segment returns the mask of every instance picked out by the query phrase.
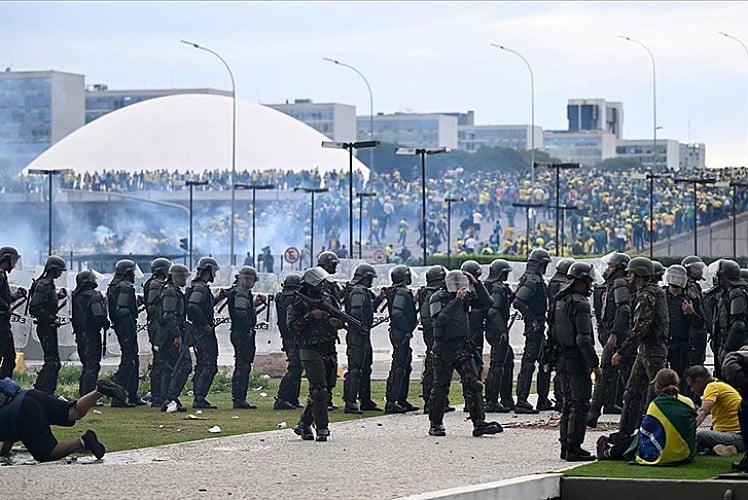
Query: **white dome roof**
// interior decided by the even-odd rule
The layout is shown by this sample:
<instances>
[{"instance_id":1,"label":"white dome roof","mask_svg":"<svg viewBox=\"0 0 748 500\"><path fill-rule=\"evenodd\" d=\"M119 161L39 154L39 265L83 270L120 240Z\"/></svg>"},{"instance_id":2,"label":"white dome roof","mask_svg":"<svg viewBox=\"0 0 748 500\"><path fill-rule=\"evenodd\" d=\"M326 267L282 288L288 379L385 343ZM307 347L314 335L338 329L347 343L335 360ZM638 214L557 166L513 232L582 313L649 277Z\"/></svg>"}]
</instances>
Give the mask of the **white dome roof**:
<instances>
[{"instance_id":1,"label":"white dome roof","mask_svg":"<svg viewBox=\"0 0 748 500\"><path fill-rule=\"evenodd\" d=\"M112 170L136 171L161 169L196 172L231 169L232 97L198 94L184 94L150 99L109 113L76 130L41 154L25 168L39 169L70 168L77 172ZM348 153L344 150L321 148L321 142L330 139L302 122L272 108L237 99L237 122L236 171L248 170L279 169L298 171L319 168L320 173L348 167ZM360 170L368 176L368 168L354 157L354 170Z\"/></svg>"}]
</instances>

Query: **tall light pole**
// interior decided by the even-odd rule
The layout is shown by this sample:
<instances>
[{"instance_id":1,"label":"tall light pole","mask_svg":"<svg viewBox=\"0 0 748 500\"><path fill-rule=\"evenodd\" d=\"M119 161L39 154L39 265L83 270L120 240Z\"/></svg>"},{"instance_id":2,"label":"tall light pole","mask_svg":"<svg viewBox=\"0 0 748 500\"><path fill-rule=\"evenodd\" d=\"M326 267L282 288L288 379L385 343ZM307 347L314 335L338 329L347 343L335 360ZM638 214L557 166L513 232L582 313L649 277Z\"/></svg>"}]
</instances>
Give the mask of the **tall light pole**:
<instances>
[{"instance_id":1,"label":"tall light pole","mask_svg":"<svg viewBox=\"0 0 748 500\"><path fill-rule=\"evenodd\" d=\"M353 66L342 62L338 60L325 57L323 57L323 60L352 70L362 78L367 88L369 95L369 108L370 128L369 137L372 141L374 136L373 105L373 94L369 82L362 72ZM373 149L370 152L370 162L369 167L373 172L374 168L374 160Z\"/></svg>"},{"instance_id":2,"label":"tall light pole","mask_svg":"<svg viewBox=\"0 0 748 500\"><path fill-rule=\"evenodd\" d=\"M275 184L240 184L238 183L233 185L234 190L252 190L252 261L256 267L258 264L256 253L256 232L255 234L256 227L255 222L256 224L256 190L268 190L275 189Z\"/></svg>"},{"instance_id":3,"label":"tall light pole","mask_svg":"<svg viewBox=\"0 0 748 500\"><path fill-rule=\"evenodd\" d=\"M184 183L189 187L189 269L192 270L193 256L193 188L196 186L204 186L210 183L206 180L188 180Z\"/></svg>"},{"instance_id":4,"label":"tall light pole","mask_svg":"<svg viewBox=\"0 0 748 500\"><path fill-rule=\"evenodd\" d=\"M512 203L512 206L520 208L525 208L527 212L526 223L526 235L525 254L529 257L529 249L530 227L530 220L529 213L530 209L543 207L545 205L542 203L520 202Z\"/></svg>"},{"instance_id":5,"label":"tall light pole","mask_svg":"<svg viewBox=\"0 0 748 500\"><path fill-rule=\"evenodd\" d=\"M656 88L656 64L653 54L647 45L635 39L623 35L619 35L619 38L635 43L645 49L650 58L652 66L652 73L653 117L653 159L652 166L650 170L653 171L657 163L657 121Z\"/></svg>"},{"instance_id":6,"label":"tall light pole","mask_svg":"<svg viewBox=\"0 0 748 500\"><path fill-rule=\"evenodd\" d=\"M737 192L737 188L748 188L748 182L733 181L729 183L729 187L731 188L732 192L732 200L733 208L732 206L733 232L733 260L737 260L737 199L738 201Z\"/></svg>"},{"instance_id":7,"label":"tall light pole","mask_svg":"<svg viewBox=\"0 0 748 500\"><path fill-rule=\"evenodd\" d=\"M236 175L236 112L237 108L236 103L236 88L234 76L229 65L217 52L193 42L182 40L180 42L189 45L196 49L205 51L217 57L225 67L230 77L232 88L232 161L230 183L233 187ZM231 189L231 210L230 233L230 264L235 265L234 245L235 239L235 232L234 228L235 224L235 190Z\"/></svg>"},{"instance_id":8,"label":"tall light pole","mask_svg":"<svg viewBox=\"0 0 748 500\"><path fill-rule=\"evenodd\" d=\"M693 185L693 201L694 215L693 213L694 249L693 254L698 255L697 223L698 210L697 191L697 185L715 184L717 179L711 178L675 178L673 182L680 183L688 183Z\"/></svg>"},{"instance_id":9,"label":"tall light pole","mask_svg":"<svg viewBox=\"0 0 748 500\"><path fill-rule=\"evenodd\" d=\"M376 192L360 192L355 195L359 198L359 251L358 255L359 259L362 259L362 242L363 238L362 229L362 220L363 198L366 197L370 198L378 196ZM353 256L353 250L351 247L351 259Z\"/></svg>"},{"instance_id":10,"label":"tall light pole","mask_svg":"<svg viewBox=\"0 0 748 500\"><path fill-rule=\"evenodd\" d=\"M736 37L720 31L717 31L718 34L730 39L731 39L738 43L742 48L746 56L746 60L748 63L748 46L740 39ZM746 102L748 105L748 91L746 94ZM748 129L747 132L748 134Z\"/></svg>"},{"instance_id":11,"label":"tall light pole","mask_svg":"<svg viewBox=\"0 0 748 500\"><path fill-rule=\"evenodd\" d=\"M529 71L531 96L531 132L530 136L531 142L531 152L530 165L532 184L534 188L535 176L533 166L535 162L535 132L534 127L535 123L534 114L535 116L534 81L534 77L532 68L528 61L521 53L502 45L493 43L489 45L514 54L520 58L521 58Z\"/></svg>"},{"instance_id":12,"label":"tall light pole","mask_svg":"<svg viewBox=\"0 0 748 500\"><path fill-rule=\"evenodd\" d=\"M426 222L427 218L426 213L426 180L425 157L428 155L440 154L449 152L448 148L444 147L434 148L423 148L397 148L395 152L396 155L417 155L421 157L422 203L422 241L423 265L427 266L427 241Z\"/></svg>"},{"instance_id":13,"label":"tall light pole","mask_svg":"<svg viewBox=\"0 0 748 500\"><path fill-rule=\"evenodd\" d=\"M560 201L560 170L577 169L581 166L579 163L533 163L533 170L536 168L547 168L556 170L556 192L555 215L555 220L556 232L555 236L556 256L560 255L559 241L560 221L560 212L561 208Z\"/></svg>"},{"instance_id":14,"label":"tall light pole","mask_svg":"<svg viewBox=\"0 0 748 500\"><path fill-rule=\"evenodd\" d=\"M349 250L351 257L353 253L353 152L357 149L374 148L379 147L380 143L379 141L368 141L342 142L322 141L322 148L345 149L349 152Z\"/></svg>"},{"instance_id":15,"label":"tall light pole","mask_svg":"<svg viewBox=\"0 0 748 500\"><path fill-rule=\"evenodd\" d=\"M60 175L65 175L73 171L70 169L29 169L28 173L32 175L48 175L48 252L48 256L52 255L52 233L53 219L52 204L53 192L53 176Z\"/></svg>"},{"instance_id":16,"label":"tall light pole","mask_svg":"<svg viewBox=\"0 0 748 500\"><path fill-rule=\"evenodd\" d=\"M449 270L451 262L451 207L452 203L465 201L463 197L448 197L443 200L447 203L448 212L447 229L447 267Z\"/></svg>"},{"instance_id":17,"label":"tall light pole","mask_svg":"<svg viewBox=\"0 0 748 500\"><path fill-rule=\"evenodd\" d=\"M300 191L306 193L311 193L311 229L310 236L311 234L310 249L310 267L314 265L314 217L315 211L314 207L315 203L315 194L319 194L324 193L330 190L327 188L311 188L297 187L293 189L295 192Z\"/></svg>"}]
</instances>

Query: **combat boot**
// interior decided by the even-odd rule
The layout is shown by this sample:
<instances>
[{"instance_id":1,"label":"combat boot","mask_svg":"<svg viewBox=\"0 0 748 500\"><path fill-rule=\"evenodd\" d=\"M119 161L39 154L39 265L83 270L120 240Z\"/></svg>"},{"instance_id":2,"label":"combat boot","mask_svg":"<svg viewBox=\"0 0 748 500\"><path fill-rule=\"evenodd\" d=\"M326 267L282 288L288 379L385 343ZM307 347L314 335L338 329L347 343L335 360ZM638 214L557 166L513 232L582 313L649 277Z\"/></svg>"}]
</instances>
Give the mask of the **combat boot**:
<instances>
[{"instance_id":1,"label":"combat boot","mask_svg":"<svg viewBox=\"0 0 748 500\"><path fill-rule=\"evenodd\" d=\"M316 440L318 442L326 442L330 434L330 433L329 429L325 428L321 428L323 429L317 429L317 433Z\"/></svg>"},{"instance_id":2,"label":"combat boot","mask_svg":"<svg viewBox=\"0 0 748 500\"><path fill-rule=\"evenodd\" d=\"M539 399L537 404L536 407L537 411L549 411L554 409L553 405L549 399L545 399L541 400Z\"/></svg>"},{"instance_id":3,"label":"combat boot","mask_svg":"<svg viewBox=\"0 0 748 500\"><path fill-rule=\"evenodd\" d=\"M283 399L278 398L275 402L273 408L275 410L294 410L297 408L294 404Z\"/></svg>"},{"instance_id":4,"label":"combat boot","mask_svg":"<svg viewBox=\"0 0 748 500\"><path fill-rule=\"evenodd\" d=\"M407 400L398 402L399 405L404 408L409 412L414 411L418 411L419 407L413 405L409 402Z\"/></svg>"},{"instance_id":5,"label":"combat boot","mask_svg":"<svg viewBox=\"0 0 748 500\"><path fill-rule=\"evenodd\" d=\"M370 400L365 402L362 401L360 406L360 410L365 411L374 411L381 412L384 410L378 406L375 402Z\"/></svg>"},{"instance_id":6,"label":"combat boot","mask_svg":"<svg viewBox=\"0 0 748 500\"><path fill-rule=\"evenodd\" d=\"M456 411L456 408L447 404L447 405L444 410L446 414L447 413Z\"/></svg>"},{"instance_id":7,"label":"combat boot","mask_svg":"<svg viewBox=\"0 0 748 500\"><path fill-rule=\"evenodd\" d=\"M392 414L400 414L408 412L408 410L397 403L387 403L385 407L385 412L384 410L385 415Z\"/></svg>"},{"instance_id":8,"label":"combat boot","mask_svg":"<svg viewBox=\"0 0 748 500\"><path fill-rule=\"evenodd\" d=\"M732 465L732 469L735 470L743 472L748 472L748 453L738 462L733 462Z\"/></svg>"},{"instance_id":9,"label":"combat boot","mask_svg":"<svg viewBox=\"0 0 748 500\"><path fill-rule=\"evenodd\" d=\"M193 402L192 408L197 409L217 409L217 406L213 405L210 401L205 398L196 398Z\"/></svg>"},{"instance_id":10,"label":"combat boot","mask_svg":"<svg viewBox=\"0 0 748 500\"><path fill-rule=\"evenodd\" d=\"M472 434L475 438L483 435L488 435L495 434L503 432L501 425L496 422L478 422L474 424L474 428Z\"/></svg>"},{"instance_id":11,"label":"combat boot","mask_svg":"<svg viewBox=\"0 0 748 500\"><path fill-rule=\"evenodd\" d=\"M500 402L501 405L507 408L511 411L513 411L516 409L516 405L512 399L501 399Z\"/></svg>"},{"instance_id":12,"label":"combat boot","mask_svg":"<svg viewBox=\"0 0 748 500\"><path fill-rule=\"evenodd\" d=\"M303 423L304 422L299 422L297 426L293 429L294 433L300 436L302 440L306 440L310 441L315 439L314 435L310 426Z\"/></svg>"},{"instance_id":13,"label":"combat boot","mask_svg":"<svg viewBox=\"0 0 748 500\"><path fill-rule=\"evenodd\" d=\"M233 409L255 409L259 408L256 405L252 404L246 400L242 400L244 401L234 401L233 404Z\"/></svg>"},{"instance_id":14,"label":"combat boot","mask_svg":"<svg viewBox=\"0 0 748 500\"><path fill-rule=\"evenodd\" d=\"M619 406L614 404L612 405L606 405L603 409L603 414L610 415L620 415L622 412L622 408Z\"/></svg>"},{"instance_id":15,"label":"combat boot","mask_svg":"<svg viewBox=\"0 0 748 500\"><path fill-rule=\"evenodd\" d=\"M485 413L506 413L510 412L510 410L498 402L485 402Z\"/></svg>"},{"instance_id":16,"label":"combat boot","mask_svg":"<svg viewBox=\"0 0 748 500\"><path fill-rule=\"evenodd\" d=\"M528 401L524 400L518 400L515 406L515 413L520 414L536 414L540 412L534 408Z\"/></svg>"},{"instance_id":17,"label":"combat boot","mask_svg":"<svg viewBox=\"0 0 748 500\"><path fill-rule=\"evenodd\" d=\"M590 410L588 413L586 423L587 427L592 428L596 428L597 426L600 415L600 414L601 413Z\"/></svg>"},{"instance_id":18,"label":"combat boot","mask_svg":"<svg viewBox=\"0 0 748 500\"><path fill-rule=\"evenodd\" d=\"M442 436L446 436L446 430L443 424L436 424L432 423L429 429L428 434L431 436L435 436L439 437Z\"/></svg>"},{"instance_id":19,"label":"combat boot","mask_svg":"<svg viewBox=\"0 0 748 500\"><path fill-rule=\"evenodd\" d=\"M561 457L567 461L574 462L593 461L597 459L589 452L579 447L576 448L567 450L565 457Z\"/></svg>"},{"instance_id":20,"label":"combat boot","mask_svg":"<svg viewBox=\"0 0 748 500\"><path fill-rule=\"evenodd\" d=\"M349 414L358 414L362 416L363 412L358 406L355 402L351 403L346 402L344 408L344 413Z\"/></svg>"}]
</instances>

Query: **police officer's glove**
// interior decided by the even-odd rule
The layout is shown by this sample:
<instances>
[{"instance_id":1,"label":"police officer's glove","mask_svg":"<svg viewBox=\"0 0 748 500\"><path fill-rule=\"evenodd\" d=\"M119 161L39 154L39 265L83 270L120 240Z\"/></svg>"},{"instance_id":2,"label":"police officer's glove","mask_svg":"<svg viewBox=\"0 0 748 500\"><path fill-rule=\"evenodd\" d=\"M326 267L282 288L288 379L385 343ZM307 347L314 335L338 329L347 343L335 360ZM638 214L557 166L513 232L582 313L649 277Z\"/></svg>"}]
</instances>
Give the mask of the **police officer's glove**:
<instances>
[{"instance_id":1,"label":"police officer's glove","mask_svg":"<svg viewBox=\"0 0 748 500\"><path fill-rule=\"evenodd\" d=\"M319 320L323 318L325 314L324 310L319 309L315 309L309 312L309 313L314 319Z\"/></svg>"},{"instance_id":2,"label":"police officer's glove","mask_svg":"<svg viewBox=\"0 0 748 500\"><path fill-rule=\"evenodd\" d=\"M14 292L13 296L13 300L27 296L27 291L24 287L20 287Z\"/></svg>"},{"instance_id":3,"label":"police officer's glove","mask_svg":"<svg viewBox=\"0 0 748 500\"><path fill-rule=\"evenodd\" d=\"M329 321L330 324L337 329L340 329L344 327L344 322L337 318L330 318Z\"/></svg>"},{"instance_id":4,"label":"police officer's glove","mask_svg":"<svg viewBox=\"0 0 748 500\"><path fill-rule=\"evenodd\" d=\"M59 300L64 298L67 297L67 289L65 288L61 288L58 292L57 296Z\"/></svg>"},{"instance_id":5,"label":"police officer's glove","mask_svg":"<svg viewBox=\"0 0 748 500\"><path fill-rule=\"evenodd\" d=\"M267 301L267 299L265 295L256 295L254 301L256 305L262 304L265 304Z\"/></svg>"},{"instance_id":6,"label":"police officer's glove","mask_svg":"<svg viewBox=\"0 0 748 500\"><path fill-rule=\"evenodd\" d=\"M606 342L604 346L604 350L611 350L615 348L617 340L617 335L615 334L611 334Z\"/></svg>"}]
</instances>

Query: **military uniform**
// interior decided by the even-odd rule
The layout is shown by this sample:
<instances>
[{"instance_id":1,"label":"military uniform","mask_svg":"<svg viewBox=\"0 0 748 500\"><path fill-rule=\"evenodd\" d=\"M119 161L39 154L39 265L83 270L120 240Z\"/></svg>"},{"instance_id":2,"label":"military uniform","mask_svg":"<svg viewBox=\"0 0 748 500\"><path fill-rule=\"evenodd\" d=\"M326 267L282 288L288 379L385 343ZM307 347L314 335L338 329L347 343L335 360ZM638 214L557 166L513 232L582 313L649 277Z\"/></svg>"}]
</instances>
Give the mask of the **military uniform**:
<instances>
[{"instance_id":1,"label":"military uniform","mask_svg":"<svg viewBox=\"0 0 748 500\"><path fill-rule=\"evenodd\" d=\"M125 279L120 278L111 282L108 288L107 296L109 316L112 322L120 346L121 356L116 378L116 383L125 388L128 394L128 400L130 404L138 404L139 360L138 351L137 326L138 308L133 284ZM112 402L117 406L119 402Z\"/></svg>"},{"instance_id":2,"label":"military uniform","mask_svg":"<svg viewBox=\"0 0 748 500\"><path fill-rule=\"evenodd\" d=\"M425 286L420 288L417 294L417 298L420 315L420 320L423 330L423 337L426 348L425 357L421 375L422 397L424 401L424 412L428 413L430 410L430 398L433 386L434 378L434 374L433 369L434 365L433 344L433 328L430 315L429 302L432 295L437 292L439 288L435 286Z\"/></svg>"},{"instance_id":3,"label":"military uniform","mask_svg":"<svg viewBox=\"0 0 748 500\"><path fill-rule=\"evenodd\" d=\"M187 317L191 324L188 328L188 335L194 338L194 350L196 359L195 363L193 381L194 402L193 406L199 407L204 405L211 406L206 399L214 378L218 370L217 364L218 348L214 325L214 300L209 285L200 279L194 279L185 296Z\"/></svg>"},{"instance_id":4,"label":"military uniform","mask_svg":"<svg viewBox=\"0 0 748 500\"><path fill-rule=\"evenodd\" d=\"M354 326L349 325L346 337L348 367L344 381L344 400L346 404L346 411L358 412L357 399L361 402L362 410L376 405L371 398L372 347L369 331L359 329ZM373 325L374 311L381 301L376 299L371 290L362 283L357 283L345 287L345 311L352 316L362 322L364 326L370 329Z\"/></svg>"},{"instance_id":5,"label":"military uniform","mask_svg":"<svg viewBox=\"0 0 748 500\"><path fill-rule=\"evenodd\" d=\"M545 367L540 369L537 379L538 403L539 409L550 409L551 403L548 397L550 391L551 371L546 371ZM564 270L558 264L556 271L549 281L547 287L547 294L549 307L551 307L556 296L562 288L568 281ZM554 377L554 395L556 399L556 407L561 410L563 403L559 387L557 385L558 383ZM564 266L567 271L569 266ZM561 260L566 262L566 259Z\"/></svg>"},{"instance_id":6,"label":"military uniform","mask_svg":"<svg viewBox=\"0 0 748 500\"><path fill-rule=\"evenodd\" d=\"M0 379L7 377L12 377L15 366L15 346L10 324L11 310L13 299L8 282L7 274L4 270L0 269Z\"/></svg>"},{"instance_id":7,"label":"military uniform","mask_svg":"<svg viewBox=\"0 0 748 500\"><path fill-rule=\"evenodd\" d=\"M628 440L639 425L645 409L649 385L658 371L666 366L667 353L666 340L668 335L669 321L666 296L663 290L651 282L638 290L634 305L633 319L630 333L616 351L624 358L638 350L625 391L623 412L621 416L618 434L619 439Z\"/></svg>"},{"instance_id":8,"label":"military uniform","mask_svg":"<svg viewBox=\"0 0 748 500\"><path fill-rule=\"evenodd\" d=\"M685 382L683 376L684 372L691 364L693 352L691 348L695 345L700 345L700 338L703 331L704 320L700 302L693 300L691 295L686 295L687 291L676 295L668 291L666 286L665 293L667 300L669 321L668 348L668 364L678 375L682 383L680 388L685 389ZM692 300L695 314L687 315L682 311L684 300Z\"/></svg>"},{"instance_id":9,"label":"military uniform","mask_svg":"<svg viewBox=\"0 0 748 500\"><path fill-rule=\"evenodd\" d=\"M152 398L152 406L160 406L163 401L163 396L161 392L161 386L164 375L164 370L168 369L156 346L154 339L158 334L159 323L157 319L157 314L158 302L161 290L165 283L165 279L154 274L143 285L143 293L147 318L147 329L148 335L152 348L152 360L150 374L150 390Z\"/></svg>"},{"instance_id":10,"label":"military uniform","mask_svg":"<svg viewBox=\"0 0 748 500\"><path fill-rule=\"evenodd\" d=\"M161 382L161 391L163 398L161 409L166 412L168 403L175 401L180 406L179 396L185 387L189 375L192 371L192 364L188 344L186 340L186 325L185 299L181 289L174 284L168 280L162 288L159 295L157 315L159 323L158 334L154 339L158 347L159 352L166 365Z\"/></svg>"},{"instance_id":11,"label":"military uniform","mask_svg":"<svg viewBox=\"0 0 748 500\"><path fill-rule=\"evenodd\" d=\"M580 452L585 437L586 423L592 387L590 376L593 369L599 365L599 361L594 346L590 301L584 295L572 292L568 287L557 295L552 307L550 317L552 338L557 347L556 366L563 405L559 428L562 458L569 459L569 453L575 454L578 458L585 454Z\"/></svg>"},{"instance_id":12,"label":"military uniform","mask_svg":"<svg viewBox=\"0 0 748 500\"><path fill-rule=\"evenodd\" d=\"M248 408L257 408L247 402L247 395L251 370L256 352L256 333L257 317L252 291L235 284L228 293L228 305L231 322L230 340L234 348L235 354L235 366L232 378L232 399L235 407L239 405Z\"/></svg>"},{"instance_id":13,"label":"military uniform","mask_svg":"<svg viewBox=\"0 0 748 500\"><path fill-rule=\"evenodd\" d=\"M414 297L406 285L391 286L387 291L387 304L390 320L389 338L393 349L391 365L387 381L386 390L387 407L397 404L409 410L409 404L401 405L406 403L409 391L409 380L412 367L412 350L410 346L410 341L417 324L417 315Z\"/></svg>"},{"instance_id":14,"label":"military uniform","mask_svg":"<svg viewBox=\"0 0 748 500\"><path fill-rule=\"evenodd\" d=\"M277 409L291 409L291 406L299 407L299 398L302 370L302 365L299 356L299 341L297 335L287 326L287 311L293 299L293 292L298 286L284 286L283 290L274 296L279 330L281 335L282 347L287 359L287 369L279 384L276 406L280 404L288 403L286 408L275 407Z\"/></svg>"},{"instance_id":15,"label":"military uniform","mask_svg":"<svg viewBox=\"0 0 748 500\"><path fill-rule=\"evenodd\" d=\"M504 406L498 401L505 372L504 368L507 360L510 356L509 332L508 328L510 309L510 305L512 298L511 290L507 284L497 280L493 282L486 282L486 287L492 299L492 303L486 314L486 339L491 347L489 368L485 383L485 391L486 411L504 411ZM513 351L511 356L513 364Z\"/></svg>"},{"instance_id":16,"label":"military uniform","mask_svg":"<svg viewBox=\"0 0 748 500\"><path fill-rule=\"evenodd\" d=\"M294 298L287 310L287 324L290 330L294 332L299 340L299 352L301 361L309 383L309 398L301 416L301 422L306 430L314 423L319 436L321 430L325 436L330 433L328 429L329 422L327 410L329 398L330 379L336 377L336 362L331 353L335 353L335 344L337 337L337 328L331 325L329 314L324 313L320 319L315 319L311 313L316 307L298 298ZM334 307L334 300L328 293L319 291L315 288L305 284L301 286L300 292L312 298L321 300L329 306Z\"/></svg>"},{"instance_id":17,"label":"military uniform","mask_svg":"<svg viewBox=\"0 0 748 500\"><path fill-rule=\"evenodd\" d=\"M520 279L519 285L513 303L514 307L520 311L524 319L524 330L525 342L520 371L517 383L517 405L532 409L527 400L529 395L536 363L539 359L543 345L545 318L548 306L546 285L541 275L531 269L528 261L528 268L525 273Z\"/></svg>"},{"instance_id":18,"label":"military uniform","mask_svg":"<svg viewBox=\"0 0 748 500\"><path fill-rule=\"evenodd\" d=\"M79 384L79 396L82 396L96 389L96 383L99 375L102 352L102 328L105 332L110 326L107 316L105 300L101 293L96 290L97 283L89 281L85 281L77 286L72 293L72 323L79 356L82 366L82 372Z\"/></svg>"},{"instance_id":19,"label":"military uniform","mask_svg":"<svg viewBox=\"0 0 748 500\"><path fill-rule=\"evenodd\" d=\"M58 374L61 366L58 341L58 298L54 279L43 276L34 282L30 290L29 309L30 314L37 320L37 334L43 351L44 363L38 373L35 388L50 395L54 395L57 388Z\"/></svg>"}]
</instances>

